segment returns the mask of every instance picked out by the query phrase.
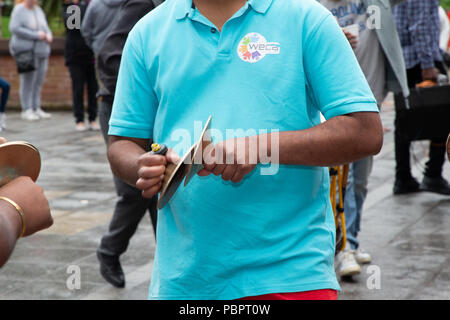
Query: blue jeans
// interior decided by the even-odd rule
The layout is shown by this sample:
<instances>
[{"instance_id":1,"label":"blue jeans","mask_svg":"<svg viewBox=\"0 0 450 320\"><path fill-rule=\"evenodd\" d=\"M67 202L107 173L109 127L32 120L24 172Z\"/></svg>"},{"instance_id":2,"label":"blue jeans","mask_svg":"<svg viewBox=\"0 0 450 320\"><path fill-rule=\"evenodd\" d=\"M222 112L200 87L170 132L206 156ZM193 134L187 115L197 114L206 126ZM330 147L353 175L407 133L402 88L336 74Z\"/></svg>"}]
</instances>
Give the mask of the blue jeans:
<instances>
[{"instance_id":1,"label":"blue jeans","mask_svg":"<svg viewBox=\"0 0 450 320\"><path fill-rule=\"evenodd\" d=\"M10 84L6 81L4 79L0 78L1 97L0 98L0 113L4 113L6 108L6 104L9 96L10 88Z\"/></svg>"},{"instance_id":2,"label":"blue jeans","mask_svg":"<svg viewBox=\"0 0 450 320\"><path fill-rule=\"evenodd\" d=\"M368 179L372 170L373 162L373 157L368 157L350 164L350 167L347 186L344 200L344 204L346 227L347 240L352 250L358 249L359 245L357 238L358 233L360 229L361 218L363 205L367 195Z\"/></svg>"}]
</instances>

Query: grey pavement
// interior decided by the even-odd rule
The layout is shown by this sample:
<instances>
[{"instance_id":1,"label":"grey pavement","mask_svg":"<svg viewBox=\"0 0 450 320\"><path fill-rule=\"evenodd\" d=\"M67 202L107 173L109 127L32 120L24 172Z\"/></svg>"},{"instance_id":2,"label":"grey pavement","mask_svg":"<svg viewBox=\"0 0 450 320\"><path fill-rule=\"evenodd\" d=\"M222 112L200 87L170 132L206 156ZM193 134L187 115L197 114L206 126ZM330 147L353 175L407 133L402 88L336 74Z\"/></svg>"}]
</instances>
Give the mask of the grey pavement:
<instances>
[{"instance_id":1,"label":"grey pavement","mask_svg":"<svg viewBox=\"0 0 450 320\"><path fill-rule=\"evenodd\" d=\"M72 115L67 112L54 112L52 119L31 123L20 120L19 113L7 113L8 129L2 133L9 141L26 140L39 148L43 162L42 170L38 182L44 189L49 200L55 223L51 228L19 241L9 261L0 271L0 300L5 299L146 299L152 270L155 242L149 216L144 217L126 252L121 259L127 281L126 289L116 289L107 284L100 275L95 251L111 217L116 197L102 137L98 132L75 132ZM361 245L373 256L372 264L364 266L361 274L348 281L341 281L342 291L339 299L450 299L450 197L428 193L400 196L392 196L394 174L393 124L394 112L389 100L384 106L382 116L385 127L393 130L385 134L385 142L381 153L376 156L359 237ZM413 142L414 156L412 163L414 175L420 179L427 154L428 142ZM80 289L72 288L73 273L71 265L80 271ZM450 180L450 162L446 162L443 175Z\"/></svg>"}]
</instances>

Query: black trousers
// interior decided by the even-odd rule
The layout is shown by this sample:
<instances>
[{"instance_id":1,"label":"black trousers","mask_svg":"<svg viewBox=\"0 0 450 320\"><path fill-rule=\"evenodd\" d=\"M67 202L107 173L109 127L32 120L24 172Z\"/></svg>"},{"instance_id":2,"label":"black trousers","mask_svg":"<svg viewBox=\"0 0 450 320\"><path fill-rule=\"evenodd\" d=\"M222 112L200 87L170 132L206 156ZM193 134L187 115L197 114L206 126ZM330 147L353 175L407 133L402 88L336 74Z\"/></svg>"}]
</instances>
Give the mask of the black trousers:
<instances>
[{"instance_id":1,"label":"black trousers","mask_svg":"<svg viewBox=\"0 0 450 320\"><path fill-rule=\"evenodd\" d=\"M131 186L114 176L114 181L117 194L119 197L115 207L112 219L110 223L108 232L102 238L98 251L104 254L115 256L119 256L126 251L130 240L134 234L140 222L148 209L155 233L156 233L157 219L157 195L150 199L143 198L140 190ZM107 134L109 129L108 123L111 115L111 104L102 101L100 104L99 119L103 135L106 143L108 138Z\"/></svg>"},{"instance_id":2,"label":"black trousers","mask_svg":"<svg viewBox=\"0 0 450 320\"><path fill-rule=\"evenodd\" d=\"M400 93L395 96L396 111L395 126L395 147L396 169L396 179L401 180L406 180L411 178L410 155L410 149L411 141L408 141L403 137L398 129L401 127L401 122L406 120L405 118L400 116L402 111L398 108L399 103L399 99L404 99ZM424 175L434 178L440 177L442 174L442 170L445 160L445 147L446 137L442 137L441 139L432 140L430 144L429 159L427 163L426 163ZM408 84L410 88L414 88L419 83L423 81L422 76L422 71L420 65L419 65L407 70ZM446 68L442 62L436 61L435 64L442 74L447 74Z\"/></svg>"},{"instance_id":3,"label":"black trousers","mask_svg":"<svg viewBox=\"0 0 450 320\"><path fill-rule=\"evenodd\" d=\"M94 121L97 117L97 109L98 109L96 96L98 89L98 84L97 82L94 64L71 64L68 66L72 82L73 106L73 111L76 123L80 122L84 122L84 93L85 83L87 86L88 104L87 108L89 121Z\"/></svg>"}]
</instances>

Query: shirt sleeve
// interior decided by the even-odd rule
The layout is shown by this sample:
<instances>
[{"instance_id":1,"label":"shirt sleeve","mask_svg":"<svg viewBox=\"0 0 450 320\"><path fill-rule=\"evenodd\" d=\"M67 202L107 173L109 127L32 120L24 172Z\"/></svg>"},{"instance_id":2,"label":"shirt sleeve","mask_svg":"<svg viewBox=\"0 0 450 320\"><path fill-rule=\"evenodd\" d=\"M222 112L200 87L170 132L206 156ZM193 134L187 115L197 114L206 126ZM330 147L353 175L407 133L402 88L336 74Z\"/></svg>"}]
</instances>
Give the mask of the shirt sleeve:
<instances>
[{"instance_id":1,"label":"shirt sleeve","mask_svg":"<svg viewBox=\"0 0 450 320\"><path fill-rule=\"evenodd\" d=\"M347 39L333 16L328 14L316 23L312 21L306 21L312 31L304 33L304 65L307 81L307 90L309 98L327 119L340 115L358 112L378 112L377 103L357 60L355 55Z\"/></svg>"},{"instance_id":2,"label":"shirt sleeve","mask_svg":"<svg viewBox=\"0 0 450 320\"><path fill-rule=\"evenodd\" d=\"M433 9L437 10L432 1L410 0L407 4L407 14L410 18L411 25L409 27L409 33L411 36L411 40L421 64L422 69L434 68L433 47L431 13Z\"/></svg>"},{"instance_id":3,"label":"shirt sleeve","mask_svg":"<svg viewBox=\"0 0 450 320\"><path fill-rule=\"evenodd\" d=\"M119 71L112 112L109 124L110 126L109 135L121 136L134 138L149 139L153 138L153 129L155 117L159 102L154 92L150 74L145 65L145 60L141 50L139 50L140 46L136 33L132 31L127 40L124 49Z\"/></svg>"}]
</instances>

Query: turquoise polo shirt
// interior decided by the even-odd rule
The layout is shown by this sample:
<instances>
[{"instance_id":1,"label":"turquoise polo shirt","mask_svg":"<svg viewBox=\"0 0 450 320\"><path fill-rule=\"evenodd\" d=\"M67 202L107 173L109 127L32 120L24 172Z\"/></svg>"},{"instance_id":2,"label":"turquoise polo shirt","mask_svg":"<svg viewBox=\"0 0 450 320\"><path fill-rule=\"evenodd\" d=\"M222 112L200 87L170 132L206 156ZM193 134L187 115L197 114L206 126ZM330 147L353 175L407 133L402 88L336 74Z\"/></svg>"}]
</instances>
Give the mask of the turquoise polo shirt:
<instances>
[{"instance_id":1,"label":"turquoise polo shirt","mask_svg":"<svg viewBox=\"0 0 450 320\"><path fill-rule=\"evenodd\" d=\"M235 136L257 133L308 129L320 123L320 112L327 118L355 112L378 112L376 102L349 44L331 13L314 0L250 0L226 22L221 32L193 6L191 0L169 0L141 19L130 33L124 48L110 123L109 135L149 139L165 144L182 154L200 137L202 127L211 114L214 142L234 137L225 133L233 130ZM149 299L231 299L272 293L295 292L323 289L339 289L334 269L335 227L329 196L329 182L328 167L280 165L274 174L262 174L263 165L259 165L242 182L235 184L214 176L194 177L186 187L181 186L168 204L158 213L157 242Z\"/></svg>"}]
</instances>

